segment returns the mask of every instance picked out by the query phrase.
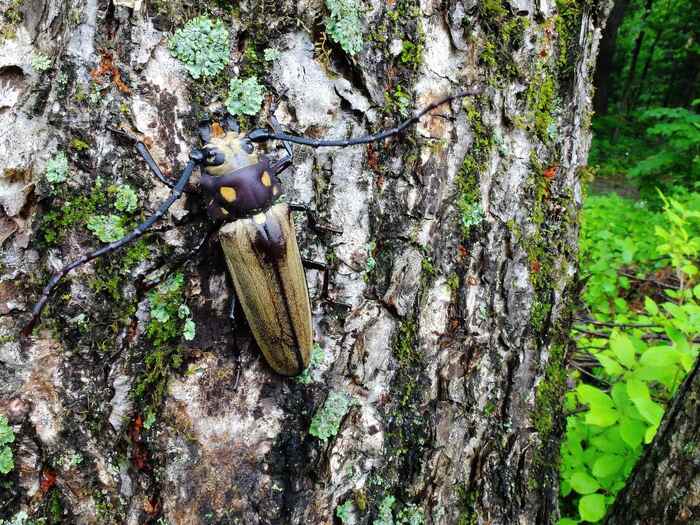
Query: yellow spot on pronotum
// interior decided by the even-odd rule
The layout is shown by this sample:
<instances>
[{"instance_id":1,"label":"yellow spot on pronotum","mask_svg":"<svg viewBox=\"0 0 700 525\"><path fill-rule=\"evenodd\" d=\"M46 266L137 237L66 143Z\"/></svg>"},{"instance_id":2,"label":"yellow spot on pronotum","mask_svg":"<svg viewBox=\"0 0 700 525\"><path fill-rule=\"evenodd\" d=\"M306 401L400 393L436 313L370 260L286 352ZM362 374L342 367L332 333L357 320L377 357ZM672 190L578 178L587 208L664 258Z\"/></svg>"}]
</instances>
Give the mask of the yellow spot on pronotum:
<instances>
[{"instance_id":1,"label":"yellow spot on pronotum","mask_svg":"<svg viewBox=\"0 0 700 525\"><path fill-rule=\"evenodd\" d=\"M227 210L224 208L220 208L221 211L224 216L228 216L229 214L228 210Z\"/></svg>"},{"instance_id":2,"label":"yellow spot on pronotum","mask_svg":"<svg viewBox=\"0 0 700 525\"><path fill-rule=\"evenodd\" d=\"M276 196L279 192L279 188L278 186L274 186L272 192L273 192L273 196Z\"/></svg>"},{"instance_id":3,"label":"yellow spot on pronotum","mask_svg":"<svg viewBox=\"0 0 700 525\"><path fill-rule=\"evenodd\" d=\"M235 201L236 197L236 192L234 188L225 186L220 188L220 193L222 196L227 202L231 202Z\"/></svg>"},{"instance_id":4,"label":"yellow spot on pronotum","mask_svg":"<svg viewBox=\"0 0 700 525\"><path fill-rule=\"evenodd\" d=\"M265 170L262 175L261 180L262 184L266 187L270 187L272 183L269 173Z\"/></svg>"},{"instance_id":5,"label":"yellow spot on pronotum","mask_svg":"<svg viewBox=\"0 0 700 525\"><path fill-rule=\"evenodd\" d=\"M266 221L266 217L264 213L259 213L254 216L253 219L257 225L258 224L261 225L265 223Z\"/></svg>"}]
</instances>

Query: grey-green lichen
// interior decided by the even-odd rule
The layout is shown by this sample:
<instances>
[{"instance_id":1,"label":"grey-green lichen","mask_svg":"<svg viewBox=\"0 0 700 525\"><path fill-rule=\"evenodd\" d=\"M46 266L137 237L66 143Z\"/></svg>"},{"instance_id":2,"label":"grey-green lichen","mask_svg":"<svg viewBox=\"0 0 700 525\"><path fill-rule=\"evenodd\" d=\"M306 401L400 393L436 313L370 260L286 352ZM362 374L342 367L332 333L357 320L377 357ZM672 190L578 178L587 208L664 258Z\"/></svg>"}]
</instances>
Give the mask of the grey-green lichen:
<instances>
[{"instance_id":1,"label":"grey-green lichen","mask_svg":"<svg viewBox=\"0 0 700 525\"><path fill-rule=\"evenodd\" d=\"M41 53L34 53L31 59L31 65L34 70L41 73L46 71L50 69L52 65L52 61L51 57Z\"/></svg>"},{"instance_id":2,"label":"grey-green lichen","mask_svg":"<svg viewBox=\"0 0 700 525\"><path fill-rule=\"evenodd\" d=\"M64 152L58 151L46 164L46 179L49 183L54 184L65 182L68 172L68 160Z\"/></svg>"},{"instance_id":3,"label":"grey-green lichen","mask_svg":"<svg viewBox=\"0 0 700 525\"><path fill-rule=\"evenodd\" d=\"M313 417L309 430L310 434L324 441L338 433L342 420L345 416L353 404L354 400L346 393L334 391L330 393L323 406Z\"/></svg>"},{"instance_id":4,"label":"grey-green lichen","mask_svg":"<svg viewBox=\"0 0 700 525\"><path fill-rule=\"evenodd\" d=\"M360 16L361 10L361 6L357 0L324 0L330 15L325 20L326 31L332 40L339 44L346 53L353 55L361 51L363 47L363 33Z\"/></svg>"},{"instance_id":5,"label":"grey-green lichen","mask_svg":"<svg viewBox=\"0 0 700 525\"><path fill-rule=\"evenodd\" d=\"M182 28L177 30L168 42L168 47L173 55L185 64L186 68L192 77L196 79L213 76L222 71L229 61L229 35L221 20L212 21L207 16L200 16L191 20Z\"/></svg>"},{"instance_id":6,"label":"grey-green lichen","mask_svg":"<svg viewBox=\"0 0 700 525\"><path fill-rule=\"evenodd\" d=\"M230 80L228 96L226 100L226 107L229 113L233 115L255 115L259 110L263 100L263 88L258 82L256 77L250 77L244 80L234 79Z\"/></svg>"},{"instance_id":7,"label":"grey-green lichen","mask_svg":"<svg viewBox=\"0 0 700 525\"><path fill-rule=\"evenodd\" d=\"M15 437L13 430L9 425L6 417L0 414L0 474L8 474L14 467L13 454L11 449L8 445L14 441Z\"/></svg>"},{"instance_id":8,"label":"grey-green lichen","mask_svg":"<svg viewBox=\"0 0 700 525\"><path fill-rule=\"evenodd\" d=\"M125 236L127 232L124 226L122 217L114 214L110 214L108 215L95 215L90 217L87 222L87 228L101 241L105 243L113 242Z\"/></svg>"}]
</instances>

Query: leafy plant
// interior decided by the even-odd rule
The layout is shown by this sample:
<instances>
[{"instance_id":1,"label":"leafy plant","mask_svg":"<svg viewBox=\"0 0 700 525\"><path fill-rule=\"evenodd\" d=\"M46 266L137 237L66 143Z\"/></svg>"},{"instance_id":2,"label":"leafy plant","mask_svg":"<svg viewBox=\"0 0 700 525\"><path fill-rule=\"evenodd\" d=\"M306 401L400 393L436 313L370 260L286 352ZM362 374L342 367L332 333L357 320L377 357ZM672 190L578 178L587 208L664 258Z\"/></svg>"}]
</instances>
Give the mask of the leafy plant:
<instances>
[{"instance_id":1,"label":"leafy plant","mask_svg":"<svg viewBox=\"0 0 700 525\"><path fill-rule=\"evenodd\" d=\"M580 357L574 359L576 388L566 395L567 421L566 437L561 446L561 493L567 517L559 523L597 522L602 519L642 453L644 446L653 440L667 405L697 358L698 346L693 342L700 330L700 287L697 283L697 261L700 257L700 208L697 194L679 193L679 199L661 196L664 207L663 213L654 213L613 196L590 198L586 204L581 241L582 268L591 273L585 297L587 316L574 330ZM586 367L587 357L593 358L595 365ZM622 281L621 270L631 277ZM656 240L649 235L650 230L656 231ZM637 291L639 283L649 283ZM652 271L655 278L646 277Z\"/></svg>"},{"instance_id":2,"label":"leafy plant","mask_svg":"<svg viewBox=\"0 0 700 525\"><path fill-rule=\"evenodd\" d=\"M228 96L225 103L228 111L231 115L254 115L259 111L263 98L263 88L258 82L256 77L250 77L244 80L234 79L230 80Z\"/></svg>"},{"instance_id":3,"label":"leafy plant","mask_svg":"<svg viewBox=\"0 0 700 525\"><path fill-rule=\"evenodd\" d=\"M642 188L655 188L661 181L667 185L690 185L691 188L700 186L700 114L685 108L671 108L657 107L641 112L639 119L645 130L646 136L652 146L652 153L644 157L633 166L628 173L630 177L639 178Z\"/></svg>"},{"instance_id":4,"label":"leafy plant","mask_svg":"<svg viewBox=\"0 0 700 525\"><path fill-rule=\"evenodd\" d=\"M148 294L150 306L151 321L146 332L154 341L157 346L177 338L180 334L187 340L192 340L195 335L195 324L191 317L191 312L189 308L184 302L184 276L179 273L172 276L164 283Z\"/></svg>"},{"instance_id":5,"label":"leafy plant","mask_svg":"<svg viewBox=\"0 0 700 525\"><path fill-rule=\"evenodd\" d=\"M326 31L332 40L339 44L344 51L350 55L354 55L361 51L363 46L363 33L360 16L361 10L361 6L357 0L325 0L326 6L329 12L329 16L325 18Z\"/></svg>"},{"instance_id":6,"label":"leafy plant","mask_svg":"<svg viewBox=\"0 0 700 525\"><path fill-rule=\"evenodd\" d=\"M230 52L228 31L220 20L213 21L205 16L200 16L187 22L183 28L177 30L168 42L168 47L173 55L185 64L186 68L192 77L196 79L213 76L222 71L229 61Z\"/></svg>"},{"instance_id":7,"label":"leafy plant","mask_svg":"<svg viewBox=\"0 0 700 525\"><path fill-rule=\"evenodd\" d=\"M8 444L14 442L15 437L6 417L0 414L0 474L7 474L14 468L14 464L12 451Z\"/></svg>"},{"instance_id":8,"label":"leafy plant","mask_svg":"<svg viewBox=\"0 0 700 525\"><path fill-rule=\"evenodd\" d=\"M378 510L378 516L376 520L374 520L373 525L392 525L394 524L392 512L392 508L395 503L395 497L390 495L383 498Z\"/></svg>"}]
</instances>

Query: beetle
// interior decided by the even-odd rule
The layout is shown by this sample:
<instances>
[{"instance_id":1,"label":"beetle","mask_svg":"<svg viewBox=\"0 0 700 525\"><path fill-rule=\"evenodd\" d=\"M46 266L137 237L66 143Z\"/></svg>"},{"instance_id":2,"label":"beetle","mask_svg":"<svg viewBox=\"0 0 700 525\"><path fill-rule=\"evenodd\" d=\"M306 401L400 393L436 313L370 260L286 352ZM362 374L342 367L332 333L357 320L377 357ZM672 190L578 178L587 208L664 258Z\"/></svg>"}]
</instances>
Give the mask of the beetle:
<instances>
[{"instance_id":1,"label":"beetle","mask_svg":"<svg viewBox=\"0 0 700 525\"><path fill-rule=\"evenodd\" d=\"M279 374L290 376L299 374L308 366L313 338L309 294L291 212L295 210L309 211L306 207L278 201L283 192L278 175L292 164L292 143L315 147L343 147L371 143L399 134L431 110L455 99L477 94L472 91L463 91L436 101L395 127L370 135L350 139L324 140L282 133L273 115L271 119L273 130L258 128L242 134L236 122L230 115L224 116L220 125L207 119L199 123L198 130L203 146L192 150L180 176L175 183L163 174L143 142L136 142L136 148L154 175L173 189L171 194L149 218L124 237L73 261L52 276L33 309L31 318L22 331L23 336L30 335L54 288L67 273L91 260L110 253L139 238L188 190L188 182L195 168L201 168L200 186L208 198L208 214L224 224L218 233L234 288L231 312L238 298L258 345L270 366ZM282 141L286 154L276 161L257 150L256 145L273 139ZM323 269L323 265L311 263L312 268ZM327 275L324 275L324 292L327 291Z\"/></svg>"}]
</instances>

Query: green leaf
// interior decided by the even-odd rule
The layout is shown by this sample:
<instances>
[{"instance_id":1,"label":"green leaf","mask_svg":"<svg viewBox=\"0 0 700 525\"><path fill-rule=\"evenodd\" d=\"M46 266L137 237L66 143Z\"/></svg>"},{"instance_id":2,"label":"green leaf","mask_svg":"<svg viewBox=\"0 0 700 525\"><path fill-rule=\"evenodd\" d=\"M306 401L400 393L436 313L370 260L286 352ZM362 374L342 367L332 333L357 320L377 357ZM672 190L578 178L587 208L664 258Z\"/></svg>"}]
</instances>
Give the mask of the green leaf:
<instances>
[{"instance_id":1,"label":"green leaf","mask_svg":"<svg viewBox=\"0 0 700 525\"><path fill-rule=\"evenodd\" d=\"M610 347L620 363L629 369L633 369L636 364L635 350L631 341L627 335L614 331L610 338Z\"/></svg>"},{"instance_id":2,"label":"green leaf","mask_svg":"<svg viewBox=\"0 0 700 525\"><path fill-rule=\"evenodd\" d=\"M645 308L646 310L650 315L655 316L659 314L659 310L657 304L650 297L646 296L644 300Z\"/></svg>"},{"instance_id":3,"label":"green leaf","mask_svg":"<svg viewBox=\"0 0 700 525\"><path fill-rule=\"evenodd\" d=\"M630 448L635 449L641 445L647 426L640 421L626 417L620 419L620 427L619 429L621 438L625 441Z\"/></svg>"},{"instance_id":4,"label":"green leaf","mask_svg":"<svg viewBox=\"0 0 700 525\"><path fill-rule=\"evenodd\" d=\"M579 501L579 512L583 521L596 522L600 520L605 516L606 510L606 504L605 497L600 494L590 494L582 497Z\"/></svg>"},{"instance_id":5,"label":"green leaf","mask_svg":"<svg viewBox=\"0 0 700 525\"><path fill-rule=\"evenodd\" d=\"M654 425L647 428L644 439L645 444L648 444L652 442L655 435L658 430L658 425Z\"/></svg>"},{"instance_id":6,"label":"green leaf","mask_svg":"<svg viewBox=\"0 0 700 525\"><path fill-rule=\"evenodd\" d=\"M635 402L638 400L646 400L650 399L649 391L647 386L644 382L637 379L632 378L627 381L627 392L631 400Z\"/></svg>"},{"instance_id":7,"label":"green leaf","mask_svg":"<svg viewBox=\"0 0 700 525\"><path fill-rule=\"evenodd\" d=\"M601 352L595 355L595 357L599 362L604 369L607 374L614 377L622 375L624 372L624 370L617 361L613 359Z\"/></svg>"},{"instance_id":8,"label":"green leaf","mask_svg":"<svg viewBox=\"0 0 700 525\"><path fill-rule=\"evenodd\" d=\"M640 358L640 363L647 366L654 367L670 367L676 365L679 359L679 352L668 346L656 346L645 351Z\"/></svg>"},{"instance_id":9,"label":"green leaf","mask_svg":"<svg viewBox=\"0 0 700 525\"><path fill-rule=\"evenodd\" d=\"M624 463L624 459L622 456L614 454L604 454L596 460L593 466L592 473L597 478L606 478L611 476L618 472L622 467Z\"/></svg>"},{"instance_id":10,"label":"green leaf","mask_svg":"<svg viewBox=\"0 0 700 525\"><path fill-rule=\"evenodd\" d=\"M577 525L579 522L570 518L562 518L558 521L558 525Z\"/></svg>"},{"instance_id":11,"label":"green leaf","mask_svg":"<svg viewBox=\"0 0 700 525\"><path fill-rule=\"evenodd\" d=\"M15 437L12 429L9 425L8 420L4 415L0 415L0 446L10 443L14 442Z\"/></svg>"},{"instance_id":12,"label":"green leaf","mask_svg":"<svg viewBox=\"0 0 700 525\"><path fill-rule=\"evenodd\" d=\"M576 471L571 477L570 482L573 489L578 493L584 495L596 492L600 487L599 483L594 478L582 471Z\"/></svg>"},{"instance_id":13,"label":"green leaf","mask_svg":"<svg viewBox=\"0 0 700 525\"><path fill-rule=\"evenodd\" d=\"M654 426L658 426L664 414L664 409L657 403L650 399L633 399L633 401L640 414L643 418Z\"/></svg>"},{"instance_id":14,"label":"green leaf","mask_svg":"<svg viewBox=\"0 0 700 525\"><path fill-rule=\"evenodd\" d=\"M589 406L589 410L586 414L586 423L603 427L609 426L615 423L619 416L610 397L599 389L589 385L581 384L576 389L578 395L581 402Z\"/></svg>"}]
</instances>

